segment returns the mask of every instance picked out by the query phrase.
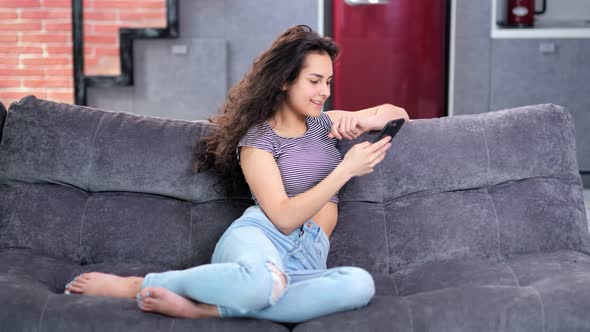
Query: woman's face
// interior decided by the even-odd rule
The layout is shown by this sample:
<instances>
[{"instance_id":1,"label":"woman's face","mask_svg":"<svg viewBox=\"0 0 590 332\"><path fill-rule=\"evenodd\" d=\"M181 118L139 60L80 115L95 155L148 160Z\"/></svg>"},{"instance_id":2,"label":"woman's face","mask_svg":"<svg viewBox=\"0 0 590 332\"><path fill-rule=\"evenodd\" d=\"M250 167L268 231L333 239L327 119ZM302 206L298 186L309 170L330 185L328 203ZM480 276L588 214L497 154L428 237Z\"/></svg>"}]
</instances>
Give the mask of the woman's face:
<instances>
[{"instance_id":1,"label":"woman's face","mask_svg":"<svg viewBox=\"0 0 590 332\"><path fill-rule=\"evenodd\" d=\"M293 83L284 87L286 89L287 97L284 105L292 111L302 115L315 117L319 116L324 103L330 95L330 89L333 73L333 65L330 56L326 53L321 54L317 53L309 53L306 57L299 75Z\"/></svg>"}]
</instances>

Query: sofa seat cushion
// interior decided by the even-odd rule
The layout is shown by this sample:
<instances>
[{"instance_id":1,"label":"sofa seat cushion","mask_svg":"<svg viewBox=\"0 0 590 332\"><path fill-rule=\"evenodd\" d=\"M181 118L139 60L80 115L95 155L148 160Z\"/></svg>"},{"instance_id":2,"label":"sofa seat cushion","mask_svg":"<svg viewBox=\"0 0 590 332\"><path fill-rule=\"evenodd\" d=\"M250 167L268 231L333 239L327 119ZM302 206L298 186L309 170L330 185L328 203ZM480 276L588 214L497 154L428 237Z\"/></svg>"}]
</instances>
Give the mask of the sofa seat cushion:
<instances>
[{"instance_id":1,"label":"sofa seat cushion","mask_svg":"<svg viewBox=\"0 0 590 332\"><path fill-rule=\"evenodd\" d=\"M77 295L66 296L62 295L51 295L48 300L42 320L42 330L53 331L158 331L262 331L285 332L290 331L285 326L271 321L248 319L196 319L192 320L174 318L159 314L143 312L138 308L135 300Z\"/></svg>"},{"instance_id":2,"label":"sofa seat cushion","mask_svg":"<svg viewBox=\"0 0 590 332\"><path fill-rule=\"evenodd\" d=\"M416 294L404 297L398 296L375 296L367 307L357 310L330 315L302 323L295 328L294 332L311 331L496 331L542 331L543 317L543 311L537 295L532 289L517 287L483 286L464 286L466 287L449 288Z\"/></svg>"},{"instance_id":3,"label":"sofa seat cushion","mask_svg":"<svg viewBox=\"0 0 590 332\"><path fill-rule=\"evenodd\" d=\"M41 317L47 298L53 293L48 289L46 285L31 278L24 277L21 275L7 273L4 263L0 263L0 294L0 322L2 322L0 329L3 331L38 331L39 318Z\"/></svg>"},{"instance_id":4,"label":"sofa seat cushion","mask_svg":"<svg viewBox=\"0 0 590 332\"><path fill-rule=\"evenodd\" d=\"M394 289L392 294L403 296L449 288L454 288L467 286L534 287L538 284L551 283L566 274L571 275L581 274L590 276L590 255L575 251L562 250L549 253L539 253L516 255L510 258L498 260L453 260L429 263L416 268L392 275Z\"/></svg>"},{"instance_id":5,"label":"sofa seat cushion","mask_svg":"<svg viewBox=\"0 0 590 332\"><path fill-rule=\"evenodd\" d=\"M295 328L294 332L311 331L573 331L590 330L590 323L587 309L590 305L590 272L569 274L565 271L561 275L541 281L533 286L467 286L446 288L404 296L375 296L368 306L358 310L330 315L302 323Z\"/></svg>"},{"instance_id":6,"label":"sofa seat cushion","mask_svg":"<svg viewBox=\"0 0 590 332\"><path fill-rule=\"evenodd\" d=\"M488 330L539 331L590 329L589 313L584 308L590 307L590 255L575 251L561 250L556 252L518 255L502 260L494 261L463 260L429 263L414 269L391 275L373 273L376 286L376 295L367 307L354 311L327 316L298 325L294 331L394 331L417 330L450 331L455 330L484 331Z\"/></svg>"},{"instance_id":7,"label":"sofa seat cushion","mask_svg":"<svg viewBox=\"0 0 590 332\"><path fill-rule=\"evenodd\" d=\"M537 253L525 255L517 255L506 261L512 268L520 286L525 286L541 284L564 275L569 275L586 274L590 273L590 255L576 251L564 250L548 253Z\"/></svg>"},{"instance_id":8,"label":"sofa seat cushion","mask_svg":"<svg viewBox=\"0 0 590 332\"><path fill-rule=\"evenodd\" d=\"M65 284L77 275L87 272L98 272L111 273L123 276L142 276L151 272L160 272L170 270L167 266L132 263L107 263L83 265L83 266L73 263L66 259L53 258L37 254L28 249L8 249L0 252L0 275L11 275L30 282L39 284L50 292L61 294L64 290Z\"/></svg>"},{"instance_id":9,"label":"sofa seat cushion","mask_svg":"<svg viewBox=\"0 0 590 332\"><path fill-rule=\"evenodd\" d=\"M75 294L70 295L58 294L52 292L40 284L22 277L5 273L0 273L0 308L0 321L2 321L2 330L9 331L242 331L270 331L285 332L290 331L286 326L269 321L249 319L211 319L195 320L177 319L154 313L145 313L138 309L135 299L125 299L79 295Z\"/></svg>"},{"instance_id":10,"label":"sofa seat cushion","mask_svg":"<svg viewBox=\"0 0 590 332\"><path fill-rule=\"evenodd\" d=\"M4 329L11 331L35 330L64 331L98 330L111 331L234 331L245 330L268 331L289 331L286 326L269 321L249 319L241 319L221 320L217 319L199 320L183 320L152 313L144 313L138 308L134 299L122 299L71 294L67 295L63 294L65 283L78 274L93 271L117 274L123 276L140 276L152 272L160 272L170 269L163 266L156 265L113 263L94 264L81 266L65 260L38 255L27 249L8 249L0 252L0 308L0 318Z\"/></svg>"},{"instance_id":11,"label":"sofa seat cushion","mask_svg":"<svg viewBox=\"0 0 590 332\"><path fill-rule=\"evenodd\" d=\"M561 250L556 252L520 255L496 261L463 260L429 263L417 268L390 275L379 273L372 273L375 282L376 294L367 307L358 310L322 317L298 325L294 331L433 331L477 331L500 330L521 331L590 330L589 313L584 308L590 307L590 255L575 251Z\"/></svg>"},{"instance_id":12,"label":"sofa seat cushion","mask_svg":"<svg viewBox=\"0 0 590 332\"><path fill-rule=\"evenodd\" d=\"M0 252L0 276L10 276L22 280L26 280L30 285L34 284L44 289L48 292L54 293L63 292L64 288L66 282L75 275L77 265L72 263L66 259L58 259L36 254L28 249L7 249Z\"/></svg>"}]
</instances>

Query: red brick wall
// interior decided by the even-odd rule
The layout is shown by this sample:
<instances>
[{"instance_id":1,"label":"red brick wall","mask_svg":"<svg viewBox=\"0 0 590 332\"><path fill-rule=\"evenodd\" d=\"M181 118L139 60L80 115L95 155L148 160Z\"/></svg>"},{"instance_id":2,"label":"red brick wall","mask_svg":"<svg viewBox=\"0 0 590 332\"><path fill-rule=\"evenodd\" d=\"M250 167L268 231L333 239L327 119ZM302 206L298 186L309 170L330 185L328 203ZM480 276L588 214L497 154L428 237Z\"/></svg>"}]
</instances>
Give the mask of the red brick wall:
<instances>
[{"instance_id":1,"label":"red brick wall","mask_svg":"<svg viewBox=\"0 0 590 332\"><path fill-rule=\"evenodd\" d=\"M73 80L71 14L71 0L0 0L0 99L6 106L26 95L32 94L45 99L73 103ZM119 75L118 27L164 27L166 22L165 17L165 0L84 0L84 32L85 74L90 75Z\"/></svg>"}]
</instances>

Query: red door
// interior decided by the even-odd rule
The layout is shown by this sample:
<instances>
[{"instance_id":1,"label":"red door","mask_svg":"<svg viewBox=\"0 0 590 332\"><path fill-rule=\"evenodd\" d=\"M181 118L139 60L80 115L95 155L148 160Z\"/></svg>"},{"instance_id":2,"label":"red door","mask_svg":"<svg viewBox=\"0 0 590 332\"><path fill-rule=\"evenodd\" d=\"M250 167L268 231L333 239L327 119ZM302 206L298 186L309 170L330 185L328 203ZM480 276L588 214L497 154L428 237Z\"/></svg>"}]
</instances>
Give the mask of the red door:
<instances>
[{"instance_id":1,"label":"red door","mask_svg":"<svg viewBox=\"0 0 590 332\"><path fill-rule=\"evenodd\" d=\"M341 51L340 59L335 65L333 109L357 110L385 103L390 103L404 108L412 118L432 118L446 115L446 76L447 0L389 0L388 4L348 5L345 0L333 0L332 12L333 26L333 37L340 47Z\"/></svg>"}]
</instances>

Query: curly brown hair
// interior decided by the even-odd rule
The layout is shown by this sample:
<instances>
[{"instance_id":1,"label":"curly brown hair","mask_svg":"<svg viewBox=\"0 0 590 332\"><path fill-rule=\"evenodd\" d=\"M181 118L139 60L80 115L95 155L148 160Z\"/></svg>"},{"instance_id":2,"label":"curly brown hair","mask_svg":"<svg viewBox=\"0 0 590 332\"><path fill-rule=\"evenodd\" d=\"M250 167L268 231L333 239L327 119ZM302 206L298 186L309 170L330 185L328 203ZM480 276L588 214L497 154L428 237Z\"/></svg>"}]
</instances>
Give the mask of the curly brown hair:
<instances>
[{"instance_id":1,"label":"curly brown hair","mask_svg":"<svg viewBox=\"0 0 590 332\"><path fill-rule=\"evenodd\" d=\"M331 38L321 36L306 25L297 25L286 30L274 41L270 48L257 57L241 81L231 88L217 115L208 118L209 122L217 125L211 136L201 138L193 155L193 172L200 172L212 168L220 177L220 181L215 184L216 190L220 184L225 188L226 195L240 194L247 191L247 185L237 159L236 152L237 145L240 139L250 127L262 123L274 115L286 98L286 93L280 87L293 83L301 71L306 55L312 52L322 54L328 53L334 63L339 52L337 45Z\"/></svg>"}]
</instances>

